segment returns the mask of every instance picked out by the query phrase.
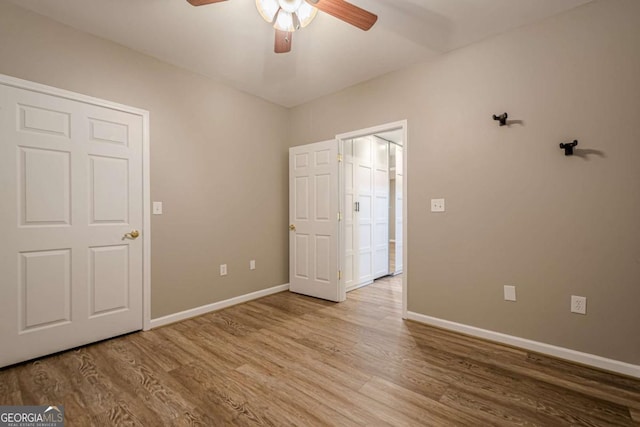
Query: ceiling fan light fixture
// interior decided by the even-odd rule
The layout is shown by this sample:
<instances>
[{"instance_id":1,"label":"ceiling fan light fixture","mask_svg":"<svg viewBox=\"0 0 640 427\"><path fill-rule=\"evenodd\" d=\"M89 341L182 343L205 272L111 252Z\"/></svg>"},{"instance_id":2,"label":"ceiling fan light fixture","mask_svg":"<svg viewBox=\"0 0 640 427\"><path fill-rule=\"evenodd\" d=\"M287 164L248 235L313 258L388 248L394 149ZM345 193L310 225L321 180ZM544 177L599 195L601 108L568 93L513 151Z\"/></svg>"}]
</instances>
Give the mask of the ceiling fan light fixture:
<instances>
[{"instance_id":1,"label":"ceiling fan light fixture","mask_svg":"<svg viewBox=\"0 0 640 427\"><path fill-rule=\"evenodd\" d=\"M315 17L317 13L317 9L306 2L303 1L300 5L296 12L295 12L302 28L306 27Z\"/></svg>"},{"instance_id":2,"label":"ceiling fan light fixture","mask_svg":"<svg viewBox=\"0 0 640 427\"><path fill-rule=\"evenodd\" d=\"M290 13L293 13L297 11L301 4L306 2L303 0L277 0L278 3L282 9Z\"/></svg>"},{"instance_id":3,"label":"ceiling fan light fixture","mask_svg":"<svg viewBox=\"0 0 640 427\"><path fill-rule=\"evenodd\" d=\"M274 25L275 29L288 32L292 32L296 30L293 18L293 14L282 9L280 9L276 18Z\"/></svg>"},{"instance_id":4,"label":"ceiling fan light fixture","mask_svg":"<svg viewBox=\"0 0 640 427\"><path fill-rule=\"evenodd\" d=\"M377 20L377 15L350 3L346 0L255 0L257 10L264 20L272 25L275 29L275 38L274 49L275 53L286 53L291 51L291 45L292 33L298 29L308 26L315 17L318 9L362 30L369 30ZM225 0L186 0L194 6L198 6L227 1Z\"/></svg>"},{"instance_id":5,"label":"ceiling fan light fixture","mask_svg":"<svg viewBox=\"0 0 640 427\"><path fill-rule=\"evenodd\" d=\"M256 0L256 6L258 11L265 21L272 23L280 7L278 0Z\"/></svg>"}]
</instances>

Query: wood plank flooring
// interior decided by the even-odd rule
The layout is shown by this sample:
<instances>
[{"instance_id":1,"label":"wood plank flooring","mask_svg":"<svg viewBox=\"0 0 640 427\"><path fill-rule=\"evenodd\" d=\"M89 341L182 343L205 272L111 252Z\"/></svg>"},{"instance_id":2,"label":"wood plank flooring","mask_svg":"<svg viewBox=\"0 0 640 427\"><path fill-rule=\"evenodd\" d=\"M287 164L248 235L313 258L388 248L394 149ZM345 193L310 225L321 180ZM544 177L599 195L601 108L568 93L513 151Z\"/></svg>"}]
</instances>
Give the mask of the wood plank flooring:
<instances>
[{"instance_id":1,"label":"wood plank flooring","mask_svg":"<svg viewBox=\"0 0 640 427\"><path fill-rule=\"evenodd\" d=\"M401 320L400 277L387 278L350 293L346 303L335 304L285 292L151 331L131 334L0 370L0 405L64 404L67 426L179 425L354 426L497 426L520 425L559 426L640 426L640 381Z\"/></svg>"}]
</instances>

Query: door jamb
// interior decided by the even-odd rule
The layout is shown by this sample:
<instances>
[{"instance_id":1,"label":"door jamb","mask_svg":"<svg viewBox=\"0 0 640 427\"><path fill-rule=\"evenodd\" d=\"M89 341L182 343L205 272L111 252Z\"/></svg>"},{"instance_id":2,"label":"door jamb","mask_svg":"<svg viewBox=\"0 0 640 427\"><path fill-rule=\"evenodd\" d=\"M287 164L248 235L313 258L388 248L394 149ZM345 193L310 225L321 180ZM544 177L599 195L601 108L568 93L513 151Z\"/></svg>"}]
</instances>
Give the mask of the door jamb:
<instances>
[{"instance_id":1,"label":"door jamb","mask_svg":"<svg viewBox=\"0 0 640 427\"><path fill-rule=\"evenodd\" d=\"M142 148L142 181L143 188L142 203L143 257L143 281L142 285L143 299L142 303L143 321L143 330L151 330L151 281L150 277L151 269L151 243L150 186L150 138L149 111L101 99L70 91L34 82L0 74L0 84L43 94L56 96L61 98L116 110L140 116L142 120L143 143Z\"/></svg>"},{"instance_id":2,"label":"door jamb","mask_svg":"<svg viewBox=\"0 0 640 427\"><path fill-rule=\"evenodd\" d=\"M403 224L403 249L402 253L403 261L402 288L402 318L407 319L407 311L408 261L407 251L408 241L408 232L407 185L408 181L407 177L408 161L408 120L403 120L336 135L335 139L338 141L338 146L339 154L343 155L344 141L350 139L401 129L403 136L403 172L404 176L403 183ZM339 257L338 268L342 270L345 253L344 240L345 235L344 226L344 221L340 221L339 230L339 249L338 251ZM339 189L340 211L344 213L344 162L339 162ZM344 300L346 297L346 291L344 283L344 278L340 278L339 283L339 291Z\"/></svg>"},{"instance_id":3,"label":"door jamb","mask_svg":"<svg viewBox=\"0 0 640 427\"><path fill-rule=\"evenodd\" d=\"M150 166L150 129L149 112L145 110L139 110L139 114L142 116L143 134L143 201L143 228L145 235L143 241L143 331L149 331L151 328L151 227Z\"/></svg>"}]
</instances>

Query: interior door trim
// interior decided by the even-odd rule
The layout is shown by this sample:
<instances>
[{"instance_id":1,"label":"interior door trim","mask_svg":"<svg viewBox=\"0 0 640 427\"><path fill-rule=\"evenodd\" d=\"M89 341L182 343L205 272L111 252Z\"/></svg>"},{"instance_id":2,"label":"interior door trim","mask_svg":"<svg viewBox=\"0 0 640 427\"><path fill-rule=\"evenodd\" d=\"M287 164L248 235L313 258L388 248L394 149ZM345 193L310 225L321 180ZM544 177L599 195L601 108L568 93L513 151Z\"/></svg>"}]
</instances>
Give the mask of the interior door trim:
<instances>
[{"instance_id":1,"label":"interior door trim","mask_svg":"<svg viewBox=\"0 0 640 427\"><path fill-rule=\"evenodd\" d=\"M367 136L378 133L396 130L402 130L403 136L403 171L404 175L403 184L403 228L402 232L403 236L403 249L402 253L403 261L402 290L402 318L407 320L407 312L408 258L407 254L408 238L408 229L409 227L407 219L408 215L407 205L408 195L407 189L408 177L408 120L403 120L336 135L335 139L339 141L339 153L343 154L344 141L351 139ZM339 184L341 211L344 211L344 181L342 180L344 176L344 162L340 162L339 167L339 174L340 180ZM344 241L344 221L341 220L339 230L339 259L341 264L345 256ZM346 293L344 285L344 279L340 279L340 290Z\"/></svg>"},{"instance_id":2,"label":"interior door trim","mask_svg":"<svg viewBox=\"0 0 640 427\"><path fill-rule=\"evenodd\" d=\"M150 186L150 138L149 111L93 97L70 91L5 75L0 73L0 84L16 88L58 97L65 99L124 112L140 116L142 120L143 143L142 150L142 163L143 195L142 199L143 207L143 285L143 330L151 330L151 243Z\"/></svg>"}]
</instances>

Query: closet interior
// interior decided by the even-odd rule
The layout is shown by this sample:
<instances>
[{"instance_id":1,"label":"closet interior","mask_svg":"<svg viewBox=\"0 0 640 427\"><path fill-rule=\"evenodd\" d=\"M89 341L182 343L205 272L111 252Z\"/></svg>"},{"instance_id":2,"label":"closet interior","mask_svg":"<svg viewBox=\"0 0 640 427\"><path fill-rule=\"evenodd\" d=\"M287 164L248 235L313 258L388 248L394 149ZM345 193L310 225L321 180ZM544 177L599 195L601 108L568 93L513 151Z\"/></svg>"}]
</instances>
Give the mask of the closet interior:
<instances>
[{"instance_id":1,"label":"closet interior","mask_svg":"<svg viewBox=\"0 0 640 427\"><path fill-rule=\"evenodd\" d=\"M402 270L402 247L403 149L401 143L385 138L385 135L370 135L344 141L343 153L344 169L345 243L344 278L346 290L350 291L369 284L378 278L391 274L400 274Z\"/></svg>"}]
</instances>

